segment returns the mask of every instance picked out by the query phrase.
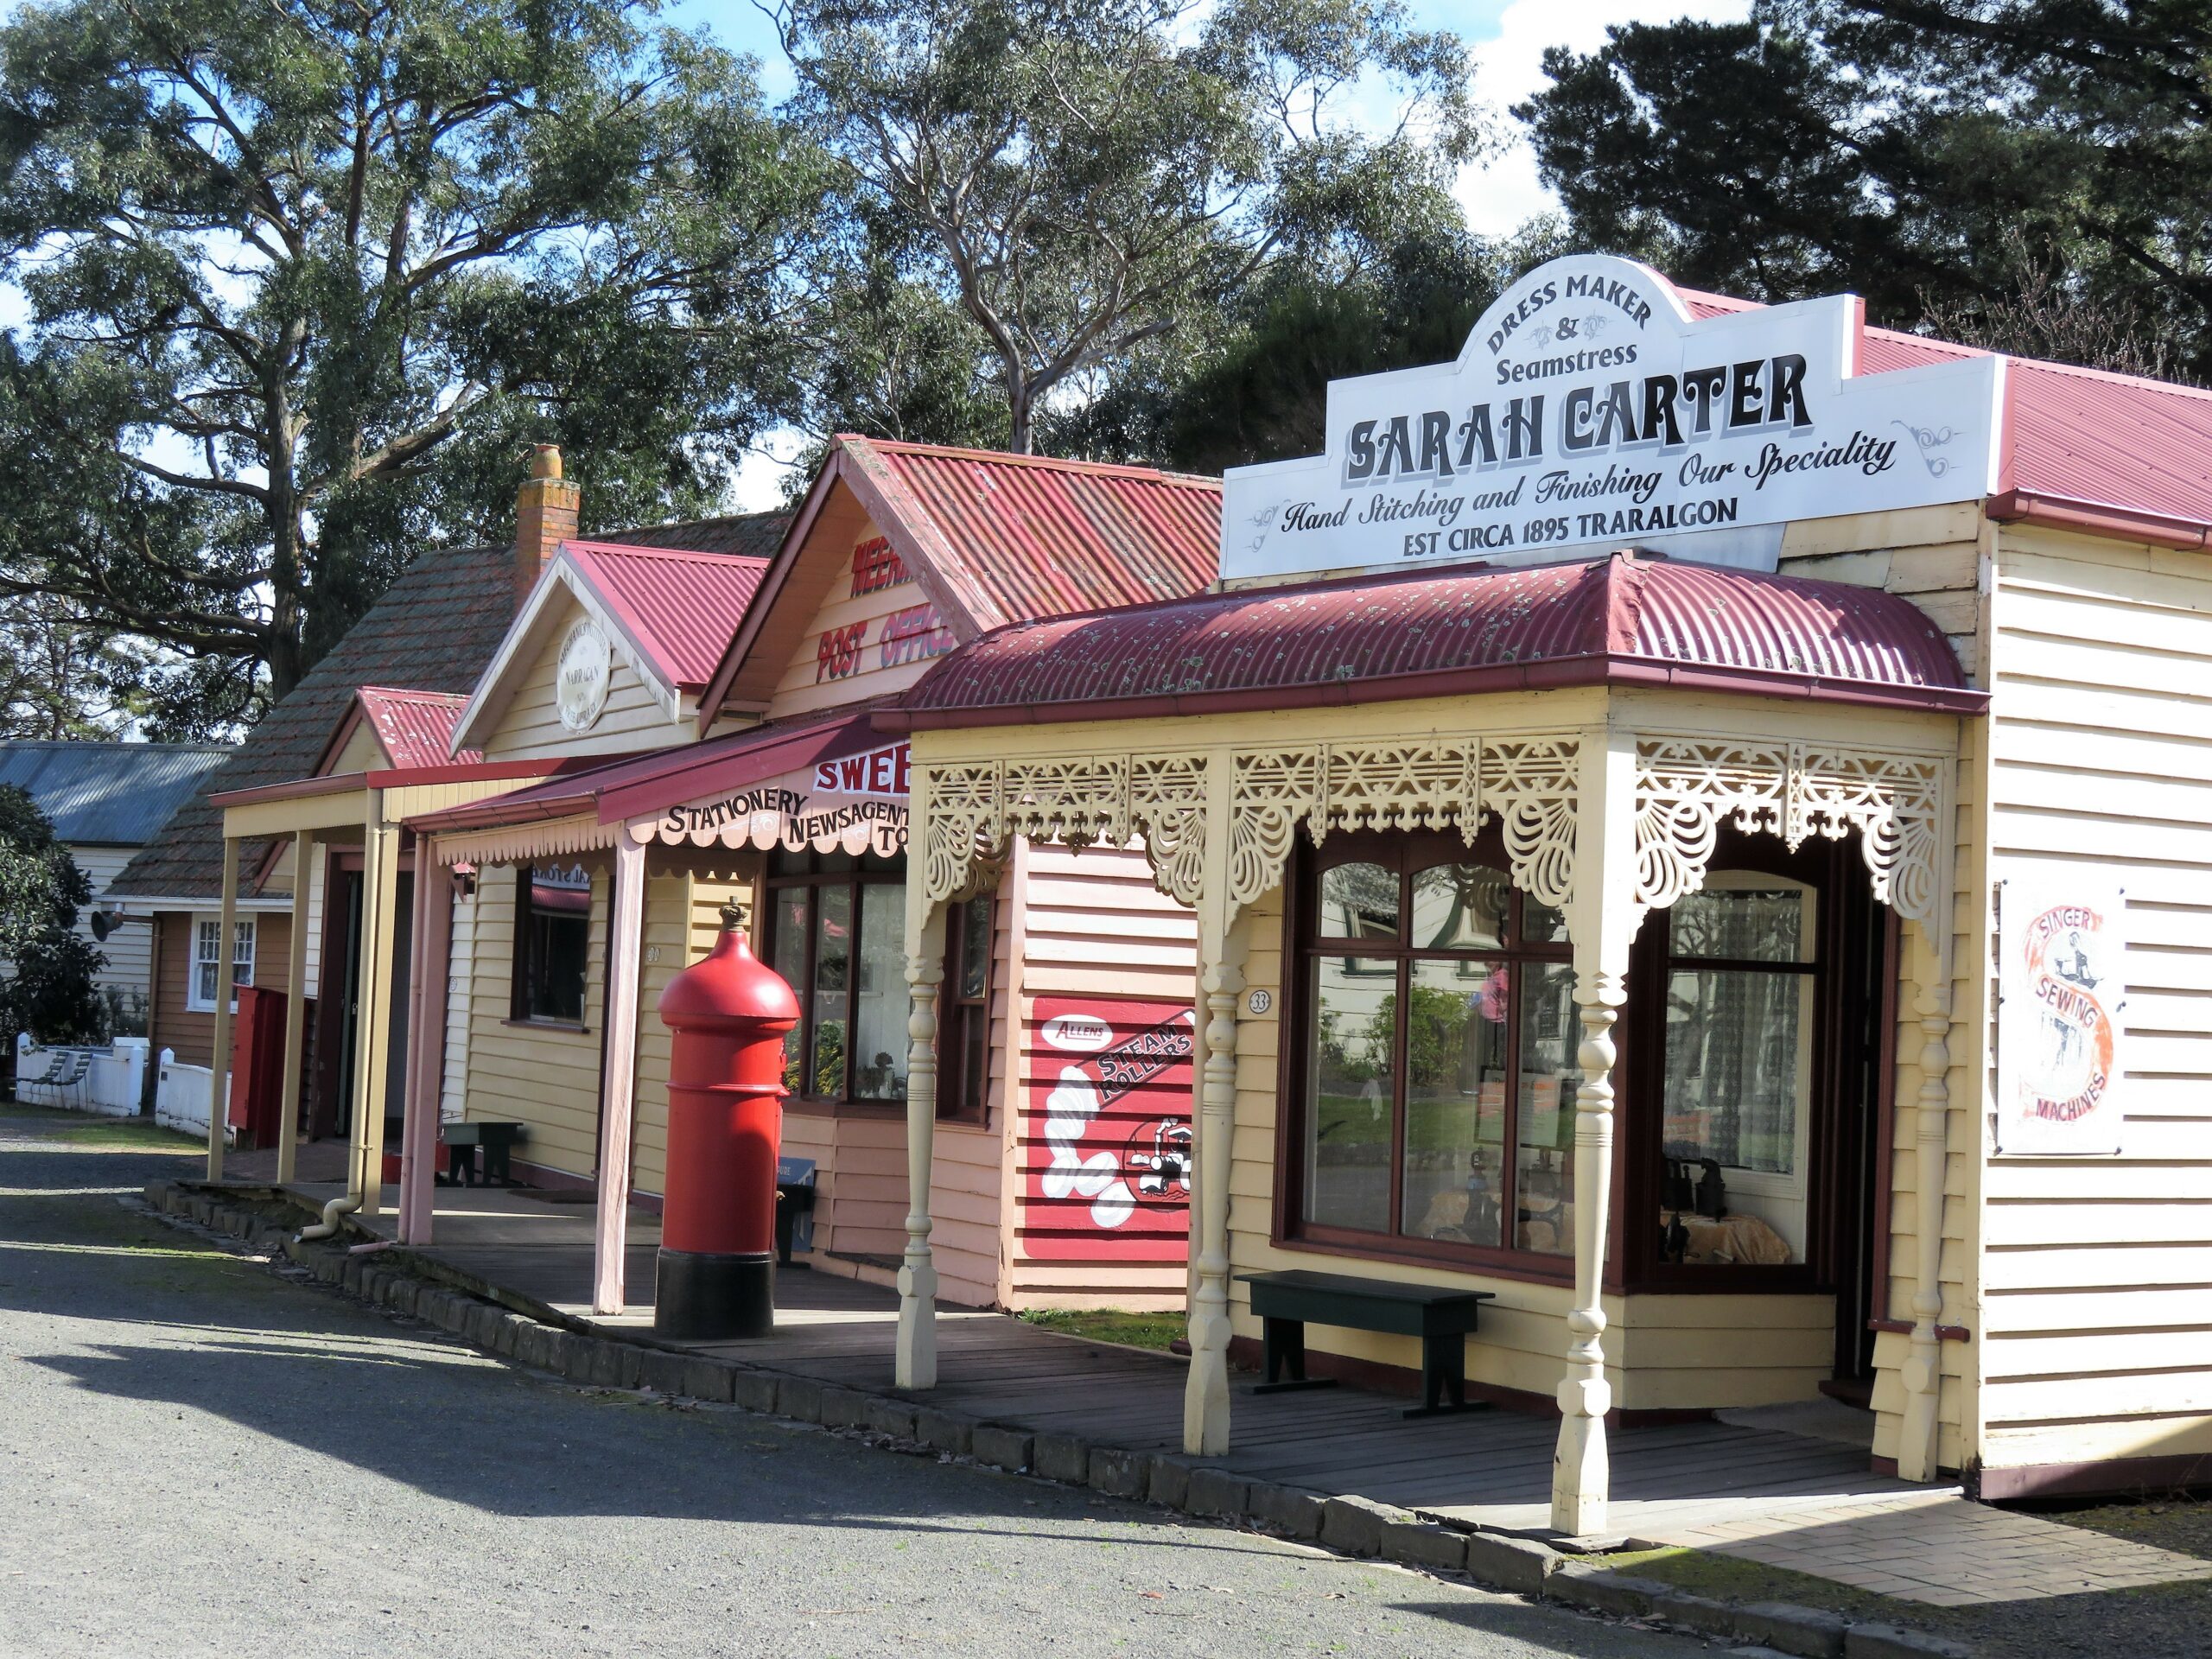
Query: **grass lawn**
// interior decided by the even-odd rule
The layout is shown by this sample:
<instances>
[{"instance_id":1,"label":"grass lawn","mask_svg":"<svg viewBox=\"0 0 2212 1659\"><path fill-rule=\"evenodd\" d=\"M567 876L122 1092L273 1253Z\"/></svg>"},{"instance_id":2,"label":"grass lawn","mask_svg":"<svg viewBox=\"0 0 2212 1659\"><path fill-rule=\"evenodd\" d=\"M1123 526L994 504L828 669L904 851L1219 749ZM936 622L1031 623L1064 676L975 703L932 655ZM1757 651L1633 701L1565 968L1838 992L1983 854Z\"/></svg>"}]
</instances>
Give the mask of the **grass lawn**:
<instances>
[{"instance_id":1,"label":"grass lawn","mask_svg":"<svg viewBox=\"0 0 2212 1659\"><path fill-rule=\"evenodd\" d=\"M1186 1317L1179 1313L1146 1313L1113 1309L1078 1311L1032 1310L1017 1315L1025 1321L1048 1330L1089 1339L1111 1342L1165 1352L1172 1342L1186 1335Z\"/></svg>"},{"instance_id":2,"label":"grass lawn","mask_svg":"<svg viewBox=\"0 0 2212 1659\"><path fill-rule=\"evenodd\" d=\"M199 1137L161 1127L149 1119L139 1117L109 1118L19 1102L0 1103L0 1116L21 1119L33 1119L53 1126L50 1139L95 1149L186 1154L205 1150L205 1141Z\"/></svg>"}]
</instances>

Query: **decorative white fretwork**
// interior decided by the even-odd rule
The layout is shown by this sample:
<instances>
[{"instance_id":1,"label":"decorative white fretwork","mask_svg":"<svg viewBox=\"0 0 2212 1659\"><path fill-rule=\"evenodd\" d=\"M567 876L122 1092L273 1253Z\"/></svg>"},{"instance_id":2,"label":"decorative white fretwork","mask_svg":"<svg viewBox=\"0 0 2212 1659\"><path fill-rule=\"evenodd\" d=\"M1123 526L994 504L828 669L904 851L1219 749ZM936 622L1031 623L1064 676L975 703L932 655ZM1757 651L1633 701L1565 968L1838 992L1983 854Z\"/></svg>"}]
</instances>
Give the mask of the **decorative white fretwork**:
<instances>
[{"instance_id":1,"label":"decorative white fretwork","mask_svg":"<svg viewBox=\"0 0 2212 1659\"><path fill-rule=\"evenodd\" d=\"M1122 840L1131 832L1142 836L1158 888L1187 907L1197 907L1204 886L1208 764L1205 755L1172 754L1134 756L1128 763L1128 804Z\"/></svg>"},{"instance_id":2,"label":"decorative white fretwork","mask_svg":"<svg viewBox=\"0 0 2212 1659\"><path fill-rule=\"evenodd\" d=\"M1945 799L1946 764L1937 757L1854 751L1796 743L1762 744L1690 737L1644 738L1637 745L1635 801L1637 863L1635 900L1639 912L1671 905L1701 886L1724 817L1745 832L1777 835L1794 850L1814 835L1837 840L1857 829L1876 898L1916 922L1935 920L1939 825Z\"/></svg>"},{"instance_id":3,"label":"decorative white fretwork","mask_svg":"<svg viewBox=\"0 0 2212 1659\"><path fill-rule=\"evenodd\" d=\"M1231 753L1226 769L1231 793L1226 899L1230 918L1278 885L1300 827L1319 843L1339 829L1457 829L1470 843L1489 818L1500 822L1513 882L1547 906L1567 909L1575 881L1580 740L1571 733L1278 746ZM1912 920L1930 920L1937 885L1938 826L1945 803L1945 764L1939 757L1670 734L1637 741L1635 794L1636 913L1670 905L1702 885L1722 818L1797 847L1815 834L1836 839L1857 830L1876 897ZM1210 760L1204 753L1176 752L933 765L928 767L925 881L933 904L973 891L1015 834L1039 842L1123 846L1141 837L1162 892L1195 906L1204 881Z\"/></svg>"}]
</instances>

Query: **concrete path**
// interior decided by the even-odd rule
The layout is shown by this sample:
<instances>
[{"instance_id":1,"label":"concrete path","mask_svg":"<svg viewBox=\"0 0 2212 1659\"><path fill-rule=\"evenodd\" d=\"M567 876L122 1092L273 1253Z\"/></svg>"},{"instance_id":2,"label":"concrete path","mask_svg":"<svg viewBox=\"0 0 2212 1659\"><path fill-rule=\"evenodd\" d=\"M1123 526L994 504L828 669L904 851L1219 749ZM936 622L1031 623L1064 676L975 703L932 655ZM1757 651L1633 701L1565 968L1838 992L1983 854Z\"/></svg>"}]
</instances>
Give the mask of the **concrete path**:
<instances>
[{"instance_id":1,"label":"concrete path","mask_svg":"<svg viewBox=\"0 0 2212 1659\"><path fill-rule=\"evenodd\" d=\"M210 1249L123 1205L118 1194L194 1173L188 1157L80 1150L0 1106L0 1654L151 1656L666 1656L1099 1655L1135 1652L1257 1659L1332 1653L1461 1659L1689 1656L1704 1645L1229 1530L1168 1522L1160 1513L1039 1482L882 1452L727 1408L675 1409L561 1387L331 1294Z\"/></svg>"}]
</instances>

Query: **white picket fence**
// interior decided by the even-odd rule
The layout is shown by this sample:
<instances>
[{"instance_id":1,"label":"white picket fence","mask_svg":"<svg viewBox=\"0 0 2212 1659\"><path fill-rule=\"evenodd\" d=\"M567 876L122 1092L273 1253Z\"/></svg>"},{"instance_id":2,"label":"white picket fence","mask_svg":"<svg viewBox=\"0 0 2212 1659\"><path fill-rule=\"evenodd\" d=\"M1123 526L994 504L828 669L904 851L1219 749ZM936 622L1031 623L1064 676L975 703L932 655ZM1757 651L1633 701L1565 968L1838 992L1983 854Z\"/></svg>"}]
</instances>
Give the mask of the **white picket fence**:
<instances>
[{"instance_id":1,"label":"white picket fence","mask_svg":"<svg viewBox=\"0 0 2212 1659\"><path fill-rule=\"evenodd\" d=\"M18 1039L16 1061L16 1096L22 1102L112 1116L136 1116L139 1112L146 1067L149 1062L149 1043L145 1038L118 1038L109 1047L48 1047L32 1045L26 1034ZM49 1084L39 1080L57 1072L71 1080ZM87 1059L80 1072L75 1062L81 1056ZM206 1119L203 1100L200 1122L204 1130Z\"/></svg>"}]
</instances>

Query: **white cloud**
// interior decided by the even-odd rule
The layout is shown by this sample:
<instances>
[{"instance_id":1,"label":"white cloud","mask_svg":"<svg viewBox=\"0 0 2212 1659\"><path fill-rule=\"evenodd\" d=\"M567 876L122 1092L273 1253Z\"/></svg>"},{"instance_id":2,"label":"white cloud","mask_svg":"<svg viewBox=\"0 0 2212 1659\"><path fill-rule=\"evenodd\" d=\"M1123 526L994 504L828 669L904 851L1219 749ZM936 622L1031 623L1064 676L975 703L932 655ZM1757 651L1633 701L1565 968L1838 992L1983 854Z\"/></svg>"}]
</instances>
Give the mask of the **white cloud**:
<instances>
[{"instance_id":1,"label":"white cloud","mask_svg":"<svg viewBox=\"0 0 2212 1659\"><path fill-rule=\"evenodd\" d=\"M1478 41L1473 48L1476 93L1500 112L1548 84L1541 71L1544 48L1559 45L1586 54L1603 46L1606 26L1637 22L1659 23L1683 16L1704 22L1740 21L1749 16L1748 0L1513 0L1498 17L1496 33ZM1535 157L1520 123L1506 118L1510 137L1506 149L1484 165L1463 171L1456 193L1477 232L1496 236L1510 233L1535 215L1557 210L1557 200L1539 180Z\"/></svg>"}]
</instances>

